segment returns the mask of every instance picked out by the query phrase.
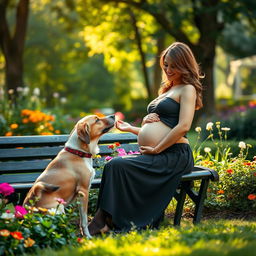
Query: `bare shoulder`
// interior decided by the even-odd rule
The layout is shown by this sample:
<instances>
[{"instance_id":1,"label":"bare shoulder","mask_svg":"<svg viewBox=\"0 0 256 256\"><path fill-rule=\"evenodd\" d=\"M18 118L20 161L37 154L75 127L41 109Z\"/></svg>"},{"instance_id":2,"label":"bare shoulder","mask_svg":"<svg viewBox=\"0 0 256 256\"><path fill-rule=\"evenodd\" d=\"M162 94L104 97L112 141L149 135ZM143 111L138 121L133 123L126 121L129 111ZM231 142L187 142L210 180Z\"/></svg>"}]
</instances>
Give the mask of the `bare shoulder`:
<instances>
[{"instance_id":1,"label":"bare shoulder","mask_svg":"<svg viewBox=\"0 0 256 256\"><path fill-rule=\"evenodd\" d=\"M181 98L188 99L190 98L191 99L195 97L196 97L196 90L194 86L190 84L186 85L184 85L181 90L181 95L180 93Z\"/></svg>"},{"instance_id":2,"label":"bare shoulder","mask_svg":"<svg viewBox=\"0 0 256 256\"><path fill-rule=\"evenodd\" d=\"M186 84L188 85L184 85L182 88L181 94L182 92L182 94L185 93L196 93L196 90L194 86L190 84Z\"/></svg>"}]
</instances>

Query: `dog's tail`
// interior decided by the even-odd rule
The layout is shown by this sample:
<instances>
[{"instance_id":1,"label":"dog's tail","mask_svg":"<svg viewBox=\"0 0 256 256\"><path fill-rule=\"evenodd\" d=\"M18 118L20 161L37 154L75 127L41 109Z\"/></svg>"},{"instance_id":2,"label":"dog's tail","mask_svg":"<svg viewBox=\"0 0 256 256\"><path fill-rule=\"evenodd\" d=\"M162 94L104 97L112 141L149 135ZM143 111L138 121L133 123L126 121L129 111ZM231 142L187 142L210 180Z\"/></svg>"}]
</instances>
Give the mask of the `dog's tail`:
<instances>
[{"instance_id":1,"label":"dog's tail","mask_svg":"<svg viewBox=\"0 0 256 256\"><path fill-rule=\"evenodd\" d=\"M25 199L23 205L28 204L28 205L32 205L34 204L41 199L43 191L44 192L48 193L53 192L59 189L59 186L42 182L37 182L31 189Z\"/></svg>"}]
</instances>

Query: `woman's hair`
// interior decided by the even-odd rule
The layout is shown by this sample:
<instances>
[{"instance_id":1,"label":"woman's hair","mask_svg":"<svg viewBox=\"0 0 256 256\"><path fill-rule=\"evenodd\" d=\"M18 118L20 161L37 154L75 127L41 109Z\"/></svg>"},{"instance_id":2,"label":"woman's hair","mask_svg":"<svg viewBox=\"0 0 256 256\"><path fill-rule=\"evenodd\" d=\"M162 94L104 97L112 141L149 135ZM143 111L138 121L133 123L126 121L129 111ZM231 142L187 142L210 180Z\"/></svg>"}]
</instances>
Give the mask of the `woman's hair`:
<instances>
[{"instance_id":1,"label":"woman's hair","mask_svg":"<svg viewBox=\"0 0 256 256\"><path fill-rule=\"evenodd\" d=\"M196 98L196 109L200 109L203 106L202 101L202 85L200 81L204 76L200 74L200 69L198 64L190 48L186 44L179 42L175 42L163 51L160 58L160 66L164 71L164 61L166 56L168 55L172 61L172 65L181 73L181 80L182 84L190 84L194 86L196 90L197 97ZM168 91L172 85L170 81L169 82L165 73L163 70L162 74L162 85L159 90L159 94L162 94Z\"/></svg>"}]
</instances>

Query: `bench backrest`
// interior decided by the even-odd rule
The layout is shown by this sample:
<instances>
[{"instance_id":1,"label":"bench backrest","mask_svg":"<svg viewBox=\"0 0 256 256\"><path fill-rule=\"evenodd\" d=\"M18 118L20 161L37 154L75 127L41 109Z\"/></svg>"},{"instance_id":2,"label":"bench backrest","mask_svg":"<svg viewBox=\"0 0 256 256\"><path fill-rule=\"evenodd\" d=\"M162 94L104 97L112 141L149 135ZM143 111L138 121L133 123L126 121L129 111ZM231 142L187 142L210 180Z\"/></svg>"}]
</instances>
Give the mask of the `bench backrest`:
<instances>
[{"instance_id":1,"label":"bench backrest","mask_svg":"<svg viewBox=\"0 0 256 256\"><path fill-rule=\"evenodd\" d=\"M6 182L9 183L22 182L26 183L33 182L46 167L50 162L58 153L59 151L63 149L64 145L67 140L69 135L51 135L49 136L24 136L0 137L0 183ZM112 151L108 146L116 142L119 142L126 152L138 150L137 137L136 135L129 133L109 133L103 135L99 141L100 155L103 156L110 155ZM94 167L100 164L100 160L98 159L94 163Z\"/></svg>"}]
</instances>

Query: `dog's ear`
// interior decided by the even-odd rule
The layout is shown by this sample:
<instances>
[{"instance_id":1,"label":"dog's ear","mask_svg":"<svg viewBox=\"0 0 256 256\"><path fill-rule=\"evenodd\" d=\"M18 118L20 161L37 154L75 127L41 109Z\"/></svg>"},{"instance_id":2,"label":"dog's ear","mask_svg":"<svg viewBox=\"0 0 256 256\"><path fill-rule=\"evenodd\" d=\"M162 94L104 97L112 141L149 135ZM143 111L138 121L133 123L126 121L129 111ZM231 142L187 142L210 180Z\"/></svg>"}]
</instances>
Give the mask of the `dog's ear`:
<instances>
[{"instance_id":1,"label":"dog's ear","mask_svg":"<svg viewBox=\"0 0 256 256\"><path fill-rule=\"evenodd\" d=\"M78 136L81 140L87 144L91 143L90 142L90 129L88 124L84 122L85 123L79 123L77 126L77 132Z\"/></svg>"}]
</instances>

